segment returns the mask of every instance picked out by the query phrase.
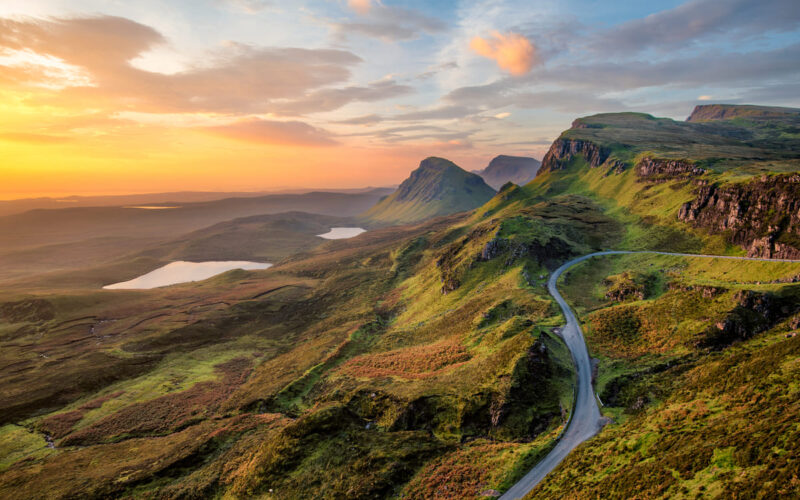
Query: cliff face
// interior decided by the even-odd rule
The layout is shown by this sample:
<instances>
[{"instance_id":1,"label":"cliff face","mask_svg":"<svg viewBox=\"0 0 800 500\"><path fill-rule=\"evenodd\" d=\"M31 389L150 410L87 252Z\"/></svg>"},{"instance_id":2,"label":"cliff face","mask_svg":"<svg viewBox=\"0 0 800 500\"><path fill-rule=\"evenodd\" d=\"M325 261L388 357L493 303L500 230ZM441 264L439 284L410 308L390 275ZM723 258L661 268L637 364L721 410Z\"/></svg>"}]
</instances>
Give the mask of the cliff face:
<instances>
[{"instance_id":1,"label":"cliff face","mask_svg":"<svg viewBox=\"0 0 800 500\"><path fill-rule=\"evenodd\" d=\"M765 176L752 182L719 187L712 185L703 186L698 189L696 199L683 205L679 211L678 218L697 227L703 228L712 233L727 233L730 242L744 247L751 257L800 259L800 174Z\"/></svg>"},{"instance_id":2,"label":"cliff face","mask_svg":"<svg viewBox=\"0 0 800 500\"><path fill-rule=\"evenodd\" d=\"M685 179L702 175L706 172L705 169L698 167L694 163L683 160L668 160L645 157L636 165L635 170L638 177L644 180L660 182L664 182L668 180Z\"/></svg>"},{"instance_id":3,"label":"cliff face","mask_svg":"<svg viewBox=\"0 0 800 500\"><path fill-rule=\"evenodd\" d=\"M558 138L551 146L547 153L544 157L539 172L550 172L563 169L570 160L577 156L583 158L593 167L597 167L603 164L607 160L610 153L607 149L591 142L575 139L570 139Z\"/></svg>"}]
</instances>

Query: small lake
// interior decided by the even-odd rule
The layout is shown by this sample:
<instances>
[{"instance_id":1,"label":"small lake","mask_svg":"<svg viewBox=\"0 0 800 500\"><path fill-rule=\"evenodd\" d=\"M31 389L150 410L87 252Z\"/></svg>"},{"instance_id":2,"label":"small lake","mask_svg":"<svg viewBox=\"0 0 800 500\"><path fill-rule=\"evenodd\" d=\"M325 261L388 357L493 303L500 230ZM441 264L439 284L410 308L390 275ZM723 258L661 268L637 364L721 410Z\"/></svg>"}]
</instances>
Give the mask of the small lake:
<instances>
[{"instance_id":1,"label":"small lake","mask_svg":"<svg viewBox=\"0 0 800 500\"><path fill-rule=\"evenodd\" d=\"M104 286L103 289L149 289L182 283L204 280L233 269L256 270L267 269L273 264L244 261L216 261L198 262L176 261L161 267L131 280Z\"/></svg>"},{"instance_id":2,"label":"small lake","mask_svg":"<svg viewBox=\"0 0 800 500\"><path fill-rule=\"evenodd\" d=\"M329 239L345 239L354 237L367 231L363 228L353 227L332 227L328 233L317 235L322 238Z\"/></svg>"}]
</instances>

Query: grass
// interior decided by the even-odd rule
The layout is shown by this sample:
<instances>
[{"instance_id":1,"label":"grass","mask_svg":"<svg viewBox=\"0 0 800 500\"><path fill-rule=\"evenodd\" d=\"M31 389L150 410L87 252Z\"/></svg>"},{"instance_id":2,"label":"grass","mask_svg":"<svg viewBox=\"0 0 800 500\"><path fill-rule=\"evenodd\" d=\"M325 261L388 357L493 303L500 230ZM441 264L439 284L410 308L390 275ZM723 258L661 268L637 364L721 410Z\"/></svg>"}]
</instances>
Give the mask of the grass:
<instances>
[{"instance_id":1,"label":"grass","mask_svg":"<svg viewBox=\"0 0 800 500\"><path fill-rule=\"evenodd\" d=\"M791 382L797 375L798 337L790 335L797 311L785 308L767 331L716 349L700 348L690 339L714 320L714 307L723 314L738 307L740 295L729 290L752 289L761 294L793 294L797 284L748 285L755 275L780 281L797 273L798 264L747 262L641 255L607 256L574 267L559 286L585 323L590 352L600 359L596 387L605 405L601 410L616 422L576 451L530 495L563 498L606 496L691 498L741 495L759 497L795 495L800 487L793 458L795 422L800 410L795 400L799 386ZM624 307L645 310L640 319L669 317L658 309L663 305L680 317L701 314L696 322L678 321L665 339L650 337L641 328L623 343L608 342L617 333L604 333L595 328L594 315ZM665 282L680 284L644 300L618 305L604 296L609 284L606 278L624 269L634 272L652 272L663 269ZM632 346L641 346L642 350L631 356ZM704 294L711 287L723 290Z\"/></svg>"},{"instance_id":2,"label":"grass","mask_svg":"<svg viewBox=\"0 0 800 500\"><path fill-rule=\"evenodd\" d=\"M742 254L742 249L676 221L675 211L694 196L691 181L641 182L631 169L588 168L583 158L573 158L561 172L546 172L527 186L506 188L474 212L391 228L372 230L351 240L332 241L295 252L292 241L309 242L323 218L303 219L303 238L279 242L284 259L267 271L227 273L206 281L155 290L112 293L86 288L172 255L205 255L232 237L242 251L262 255L265 226L280 236L281 216L231 221L135 258L85 270L61 271L27 285L16 281L0 290L0 404L1 496L94 497L272 498L471 497L510 486L550 449L569 416L574 384L571 355L553 330L564 319L544 286L552 270L570 256L610 248ZM640 255L595 258L571 269L558 285L583 322L591 354L599 360L596 388L614 424L578 450L536 491L546 497L694 497L701 494L797 495L798 338L790 336L799 323L797 265ZM641 115L587 118L588 128L566 133L602 140L615 160L631 163L645 156L685 158L713 171L707 175L721 182L750 175L770 162L786 166L791 154L771 153L756 161L753 150L777 139L757 126L748 146L736 135L743 124L685 125ZM55 436L57 449L45 448L40 430ZM707 155L724 150L728 156L719 160Z\"/></svg>"},{"instance_id":3,"label":"grass","mask_svg":"<svg viewBox=\"0 0 800 500\"><path fill-rule=\"evenodd\" d=\"M35 459L41 459L56 452L48 447L46 440L42 434L21 426L12 424L8 424L0 427L0 472L5 470L15 463L24 458Z\"/></svg>"}]
</instances>

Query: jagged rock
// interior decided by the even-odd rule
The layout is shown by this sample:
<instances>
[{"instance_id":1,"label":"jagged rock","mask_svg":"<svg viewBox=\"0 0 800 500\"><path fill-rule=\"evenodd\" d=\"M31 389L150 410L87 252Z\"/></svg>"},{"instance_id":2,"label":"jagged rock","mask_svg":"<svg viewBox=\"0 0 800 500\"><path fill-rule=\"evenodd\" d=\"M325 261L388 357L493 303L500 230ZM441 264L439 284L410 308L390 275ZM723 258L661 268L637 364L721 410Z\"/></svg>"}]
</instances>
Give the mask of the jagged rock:
<instances>
[{"instance_id":1,"label":"jagged rock","mask_svg":"<svg viewBox=\"0 0 800 500\"><path fill-rule=\"evenodd\" d=\"M706 170L697 166L691 162L683 160L672 160L643 157L636 166L635 171L640 180L645 180L651 182L666 182L670 180L683 179L700 176L706 173Z\"/></svg>"},{"instance_id":2,"label":"jagged rock","mask_svg":"<svg viewBox=\"0 0 800 500\"><path fill-rule=\"evenodd\" d=\"M609 151L605 148L598 146L592 142L574 139L568 139L558 138L552 145L542 161L542 165L539 172L543 172L554 171L563 169L570 160L576 156L582 157L593 167L598 167L606 161L609 155Z\"/></svg>"},{"instance_id":3,"label":"jagged rock","mask_svg":"<svg viewBox=\"0 0 800 500\"><path fill-rule=\"evenodd\" d=\"M495 236L494 238L485 244L481 252L481 260L486 261L490 260L496 257L505 251L508 246L508 240Z\"/></svg>"},{"instance_id":4,"label":"jagged rock","mask_svg":"<svg viewBox=\"0 0 800 500\"><path fill-rule=\"evenodd\" d=\"M707 185L699 188L695 200L684 204L679 210L678 219L714 233L726 233L729 242L745 247L750 257L800 259L800 173L771 176L763 176L755 181L724 186Z\"/></svg>"}]
</instances>

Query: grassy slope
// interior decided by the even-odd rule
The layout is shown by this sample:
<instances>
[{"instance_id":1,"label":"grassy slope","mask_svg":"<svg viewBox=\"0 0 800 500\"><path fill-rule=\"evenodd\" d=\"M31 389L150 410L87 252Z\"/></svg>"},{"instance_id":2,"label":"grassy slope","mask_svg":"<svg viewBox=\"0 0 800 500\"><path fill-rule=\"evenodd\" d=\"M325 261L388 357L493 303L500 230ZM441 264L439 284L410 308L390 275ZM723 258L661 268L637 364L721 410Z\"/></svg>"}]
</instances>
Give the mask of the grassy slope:
<instances>
[{"instance_id":1,"label":"grassy slope","mask_svg":"<svg viewBox=\"0 0 800 500\"><path fill-rule=\"evenodd\" d=\"M605 406L602 411L616 422L577 450L531 494L529 498L627 498L772 497L797 495L797 418L797 355L800 345L792 333L797 326L800 288L791 282L800 272L796 264L745 262L640 255L595 259L577 266L565 276L561 290L583 322L591 354L599 360L595 387ZM707 182L723 183L748 179L757 174L798 171L796 117L777 120L742 115L726 121L684 123L638 114L612 114L579 119L580 128L569 129L561 137L593 141L611 150L611 158L627 165L623 172L591 167L581 158L573 159L564 170L545 173L525 188L538 197L574 193L591 198L625 226L627 232L620 248L741 254L742 249L729 246L722 238L693 230L676 220L678 206L693 198L693 185L680 179L663 182L642 182L631 168L642 156L687 160L708 169ZM752 295L779 303L778 310L747 310L745 298ZM728 322L739 327L736 335L727 335Z\"/></svg>"},{"instance_id":2,"label":"grassy slope","mask_svg":"<svg viewBox=\"0 0 800 500\"><path fill-rule=\"evenodd\" d=\"M740 496L750 498L795 496L800 492L797 471L799 457L797 420L800 416L797 382L800 338L791 335L797 322L800 286L786 282L800 272L798 265L782 263L744 263L650 256L611 257L577 267L565 278L562 289L584 322L591 353L600 359L596 388L606 405L602 411L616 420L597 437L581 446L531 494L531 498L589 498L598 497L683 498ZM750 327L750 337L710 349L698 347L697 338L727 318L738 306L737 294L748 290L788 297L761 334ZM605 279L623 270L656 276L645 300L630 299L617 304L603 297L609 285ZM635 319L633 327L606 329L605 318L624 309Z\"/></svg>"},{"instance_id":3,"label":"grassy slope","mask_svg":"<svg viewBox=\"0 0 800 500\"><path fill-rule=\"evenodd\" d=\"M550 268L568 256L611 247L738 253L721 239L687 229L673 218L678 206L692 195L687 183L638 183L631 169L613 175L575 159L564 171L545 173L528 186L506 189L471 215L369 233L352 240L332 242L262 273L233 272L203 283L147 292L94 292L36 293L53 305L52 318L42 305L32 317L0 324L4 409L16 405L0 431L4 472L0 472L0 493L58 497L73 494L146 496L157 490L166 497L362 497L385 496L465 498L492 488L503 489L546 452L564 419L570 398L569 355L550 329L562 320L543 287ZM572 483L584 476L573 496L583 498L603 491L654 496L667 492L686 495L725 486L731 475L719 467L747 469L747 485L772 472L751 465L769 459L777 484L793 466L794 448L785 444L797 427L768 413L795 397L795 340L785 339L786 317L752 339L714 351L697 345L697 334L727 318L739 301L739 288L794 294L795 286L777 281L797 273L788 267L627 257L575 270L565 294L588 321L590 348L601 360L597 387L610 406L605 410L619 422L596 438L599 448L582 447L542 489L569 497ZM610 306L603 298L606 276L619 285L624 270L636 271L651 295L642 300ZM728 421L741 422L741 437L762 432L765 444L743 449L741 440L724 440ZM729 385L721 375L742 362L746 368ZM672 435L646 426L650 422L679 426ZM747 412L755 397L758 422L748 429ZM56 437L57 449L43 448L42 431ZM694 453L680 454L674 447L685 436ZM727 289L708 296L691 284ZM3 302L27 297L7 289ZM764 372L766 383L755 385L751 374ZM115 374L97 382L95 373ZM591 468L600 459L605 471ZM753 395L765 388L769 397Z\"/></svg>"},{"instance_id":4,"label":"grassy slope","mask_svg":"<svg viewBox=\"0 0 800 500\"><path fill-rule=\"evenodd\" d=\"M2 375L6 442L0 491L10 496L24 488L31 496L62 497L80 491L99 496L162 491L164 495L267 495L270 488L286 496L365 496L397 494L421 498L432 484L465 497L508 485L545 451L565 418L571 395L568 352L550 329L560 321L539 277L553 261L552 253L515 254L514 248L533 244L578 252L610 243L592 223L608 224L590 203L577 204L575 199L533 204L519 189L503 193L470 218L452 217L423 225L372 231L352 240L334 241L264 272L231 272L208 281L150 291L37 293L44 305L27 302L0 326L6 370ZM486 259L476 258L489 241L503 238L510 244ZM8 290L2 299L6 303L33 298ZM459 286L443 295L443 278L458 278ZM453 470L469 471L481 480L468 482ZM56 449L43 447L44 433L55 439ZM491 461L482 466L469 459L477 453ZM518 229L530 216L542 224Z\"/></svg>"}]
</instances>

